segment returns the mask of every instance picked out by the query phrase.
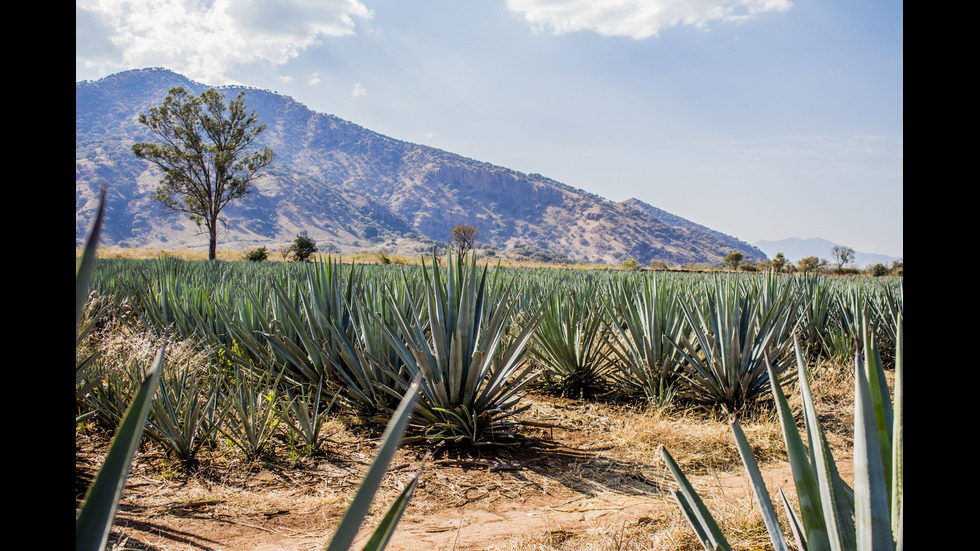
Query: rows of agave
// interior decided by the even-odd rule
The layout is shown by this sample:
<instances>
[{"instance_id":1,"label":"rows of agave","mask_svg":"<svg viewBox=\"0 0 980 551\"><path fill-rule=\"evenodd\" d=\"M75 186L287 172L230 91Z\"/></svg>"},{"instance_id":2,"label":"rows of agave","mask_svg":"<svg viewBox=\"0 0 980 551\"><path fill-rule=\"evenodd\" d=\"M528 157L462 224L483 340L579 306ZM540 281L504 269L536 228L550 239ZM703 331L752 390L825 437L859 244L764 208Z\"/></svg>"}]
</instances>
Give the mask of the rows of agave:
<instances>
[{"instance_id":1,"label":"rows of agave","mask_svg":"<svg viewBox=\"0 0 980 551\"><path fill-rule=\"evenodd\" d=\"M139 317L149 329L169 328L180 339L193 339L217 348L235 376L221 375L241 386L258 377L261 384L295 393L311 387L321 388L334 400L339 399L369 420L386 421L416 375L421 376L421 391L413 424L424 438L481 442L506 438L513 433L509 420L517 411L518 401L536 373L522 360L540 315L525 309L519 282L498 280L486 266L479 268L474 259L453 258L443 268L436 258L412 277L406 274L381 281L364 278L363 267L347 269L329 259L302 273L289 271L264 278L250 272L245 278L232 269L228 278L217 275L214 267L188 277L182 264L169 259L158 262L148 284L149 292L138 298ZM228 403L238 405L245 399L226 384L210 384L210 396L238 395ZM93 405L120 403L111 399L111 383L94 396ZM216 420L244 424L246 417L240 413L237 420L211 414ZM245 449L250 455L259 452L261 440ZM214 409L222 409L217 398Z\"/></svg>"},{"instance_id":2,"label":"rows of agave","mask_svg":"<svg viewBox=\"0 0 980 551\"><path fill-rule=\"evenodd\" d=\"M107 453L76 514L76 550L97 551L105 548L134 456L146 426L156 423L155 438L173 445L180 440L182 453L192 453L193 438L197 433L197 421L204 420L209 427L219 426L216 420L205 415L198 415L201 410L196 377L183 370L174 379L164 375L167 348L165 342L156 354L151 366L134 385L128 404L124 406ZM360 530L370 506L408 423L419 391L419 385L416 379L406 389L383 434L376 456L333 535L323 547L328 551L349 550ZM79 355L80 346L108 311L102 308L85 310L104 211L104 191L97 217L76 268L76 403L102 388L98 381L103 374L95 370L97 354ZM363 548L372 551L384 549L419 482L420 470L391 505ZM322 425L319 404L320 392L316 394L312 414L298 407L307 400L289 400L298 423L296 433L317 432ZM251 380L236 370L234 391L243 393L239 405L252 404L253 408L241 407L231 414L254 412L255 389ZM251 425L252 434L241 434L248 440L269 426L267 419ZM76 424L92 418L99 410L76 415ZM160 380L167 381L158 394ZM205 410L218 411L205 405Z\"/></svg>"},{"instance_id":3,"label":"rows of agave","mask_svg":"<svg viewBox=\"0 0 980 551\"><path fill-rule=\"evenodd\" d=\"M326 396L320 403L339 402L368 420L386 422L414 375L422 373L420 406L412 422L419 436L482 442L512 436L509 421L520 408L520 396L533 382L567 393L606 385L660 404L679 398L737 411L768 393L767 355L779 379L793 378L792 337L798 336L807 354L833 356L854 348L860 329L856 315L868 320L886 351L894 348L895 319L902 311L900 283L872 284L862 279L761 275L640 274L609 271L492 269L456 256L403 267L345 265L332 259L305 265L212 263L202 265L167 258L153 262L107 261L95 279L102 294L122 292L148 329L168 328L177 338L197 340L221 351L226 365L279 382L279 394L312 395L311 388L322 388Z\"/></svg>"},{"instance_id":4,"label":"rows of agave","mask_svg":"<svg viewBox=\"0 0 980 551\"><path fill-rule=\"evenodd\" d=\"M353 538L402 431L410 423L417 438L483 443L513 438L522 394L536 381L561 392L576 392L610 383L661 404L679 397L737 412L765 395L775 396L800 498L800 519L787 507L799 548L902 548L902 283L870 284L857 279L777 276L737 276L494 269L457 256L401 269L343 265L330 259L310 265L264 265L184 262L170 258L152 262L102 261L96 270L90 248L76 275L76 347L115 313L106 302L115 297L151 332L164 332L218 350L216 362L163 368L163 349L149 368L118 369L94 355L76 358L77 422L93 419L119 430L108 459L76 521L77 549L102 545L133 453L143 431L184 463L192 463L199 449L223 439L254 458L278 438L314 452L325 442L324 422L338 401L368 419L389 424L384 444L333 543L344 549ZM808 397L807 355L837 357L856 349L855 489L840 482ZM671 469L680 486L676 496L707 548L726 548L724 537L678 469ZM787 547L737 421L731 427L750 473L775 549ZM809 447L803 444L780 386L798 376L803 390ZM381 547L410 498L416 479L398 499L372 542ZM896 364L895 405L888 403L882 372L885 357ZM99 298L83 308L90 276Z\"/></svg>"}]
</instances>

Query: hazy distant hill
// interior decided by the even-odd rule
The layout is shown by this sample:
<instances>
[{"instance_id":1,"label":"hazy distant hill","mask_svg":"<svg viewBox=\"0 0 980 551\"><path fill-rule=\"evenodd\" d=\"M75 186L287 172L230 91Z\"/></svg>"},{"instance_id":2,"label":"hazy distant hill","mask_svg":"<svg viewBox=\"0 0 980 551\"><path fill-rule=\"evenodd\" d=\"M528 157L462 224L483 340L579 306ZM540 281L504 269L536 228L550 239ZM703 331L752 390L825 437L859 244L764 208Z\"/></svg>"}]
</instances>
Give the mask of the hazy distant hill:
<instances>
[{"instance_id":1,"label":"hazy distant hill","mask_svg":"<svg viewBox=\"0 0 980 551\"><path fill-rule=\"evenodd\" d=\"M619 204L536 174L525 174L429 147L393 139L331 115L314 112L292 99L269 91L239 87L221 87L230 98L245 89L247 104L268 127L260 140L277 151L274 172L257 183L257 191L223 211L227 229L218 233L220 249L289 243L302 231L314 238L322 250L350 251L382 248L388 252L420 253L448 239L449 229L460 222L478 227L480 242L498 248L502 254L518 245L542 248L580 260L613 263L632 257L644 264L656 258L677 266L689 263L718 263L735 248L758 260L766 256L760 249L632 199ZM205 247L206 239L188 219L162 210L149 199L161 176L130 152L133 142L153 139L137 121L137 114L161 103L170 88L180 86L197 95L208 87L165 69L144 69L124 72L95 81L76 82L76 244L81 241L94 212L99 188L108 187L108 211L103 242L110 245L164 247Z\"/></svg>"},{"instance_id":2,"label":"hazy distant hill","mask_svg":"<svg viewBox=\"0 0 980 551\"><path fill-rule=\"evenodd\" d=\"M794 262L804 257L813 256L834 262L830 251L833 247L839 245L820 238L810 238L806 239L796 238L788 238L775 241L758 241L754 245L765 252L770 258L774 257L777 253L782 252L790 262ZM855 263L859 268L879 263L889 266L895 260L900 258L885 255L861 252L855 251Z\"/></svg>"}]
</instances>

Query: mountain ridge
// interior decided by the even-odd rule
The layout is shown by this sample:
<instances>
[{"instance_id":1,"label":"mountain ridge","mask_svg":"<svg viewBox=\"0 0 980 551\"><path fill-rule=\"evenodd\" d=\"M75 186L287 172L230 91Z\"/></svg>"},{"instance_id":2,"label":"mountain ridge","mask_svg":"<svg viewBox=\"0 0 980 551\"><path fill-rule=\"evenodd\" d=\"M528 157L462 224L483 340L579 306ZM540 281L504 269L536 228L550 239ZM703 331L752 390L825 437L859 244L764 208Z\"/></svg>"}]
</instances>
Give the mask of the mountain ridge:
<instances>
[{"instance_id":1,"label":"mountain ridge","mask_svg":"<svg viewBox=\"0 0 980 551\"><path fill-rule=\"evenodd\" d=\"M733 249L759 261L766 256L760 249L633 199L618 203L537 174L527 174L435 148L388 137L332 115L315 112L290 97L248 86L214 87L230 96L243 89L247 104L267 126L259 145L275 148L278 160L269 175L256 182L255 192L224 209L225 228L219 232L219 248L289 243L300 232L314 238L323 250L342 252L377 248L398 252L425 252L435 243L445 243L452 227L462 222L477 227L481 243L506 253L524 245L544 249L581 261L611 263L633 258L644 264L657 259L672 265L719 262ZM207 240L188 219L167 212L149 199L161 175L131 153L132 143L154 139L136 120L137 114L161 103L169 88L182 86L195 95L210 88L164 68L130 70L94 81L76 82L76 244L82 240L100 188L108 186L105 244L148 247L201 246Z\"/></svg>"}]
</instances>

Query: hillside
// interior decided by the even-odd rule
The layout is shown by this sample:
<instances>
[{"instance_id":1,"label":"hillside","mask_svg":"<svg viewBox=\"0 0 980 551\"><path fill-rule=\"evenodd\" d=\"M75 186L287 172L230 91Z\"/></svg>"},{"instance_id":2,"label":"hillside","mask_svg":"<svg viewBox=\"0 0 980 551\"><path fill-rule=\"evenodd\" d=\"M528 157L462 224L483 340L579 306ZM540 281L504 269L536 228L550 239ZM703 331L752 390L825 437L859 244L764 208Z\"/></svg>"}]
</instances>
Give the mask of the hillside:
<instances>
[{"instance_id":1,"label":"hillside","mask_svg":"<svg viewBox=\"0 0 980 551\"><path fill-rule=\"evenodd\" d=\"M521 245L542 248L582 261L616 263L631 257L644 264L657 259L671 264L716 263L734 249L756 259L766 258L760 249L633 200L619 204L536 174L525 174L437 149L390 138L331 115L314 112L292 99L266 90L238 87L220 88L230 97L245 89L247 103L267 126L260 145L274 147L278 157L272 172L258 182L254 193L223 211L227 229L218 233L220 249L289 243L300 232L315 238L322 250L345 252L382 248L388 252L419 253L447 240L450 228L462 222L477 227L480 243L506 253ZM161 176L131 153L132 143L153 139L137 122L136 115L161 102L170 88L180 85L197 95L208 87L162 68L122 72L99 80L76 83L76 245L81 241L93 214L98 190L107 187L107 217L103 240L106 245L157 247L205 247L206 239L189 220L161 209L150 197Z\"/></svg>"}]
</instances>

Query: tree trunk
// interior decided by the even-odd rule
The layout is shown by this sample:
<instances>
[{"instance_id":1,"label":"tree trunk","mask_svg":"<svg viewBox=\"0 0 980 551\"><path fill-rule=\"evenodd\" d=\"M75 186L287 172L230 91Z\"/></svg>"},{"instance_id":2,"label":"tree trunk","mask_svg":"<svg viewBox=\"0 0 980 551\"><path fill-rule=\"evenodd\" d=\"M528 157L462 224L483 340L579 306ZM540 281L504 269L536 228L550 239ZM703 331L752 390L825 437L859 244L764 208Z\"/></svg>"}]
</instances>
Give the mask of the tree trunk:
<instances>
[{"instance_id":1,"label":"tree trunk","mask_svg":"<svg viewBox=\"0 0 980 551\"><path fill-rule=\"evenodd\" d=\"M216 242L217 226L216 221L208 224L209 238L209 245L208 260L216 260Z\"/></svg>"}]
</instances>

